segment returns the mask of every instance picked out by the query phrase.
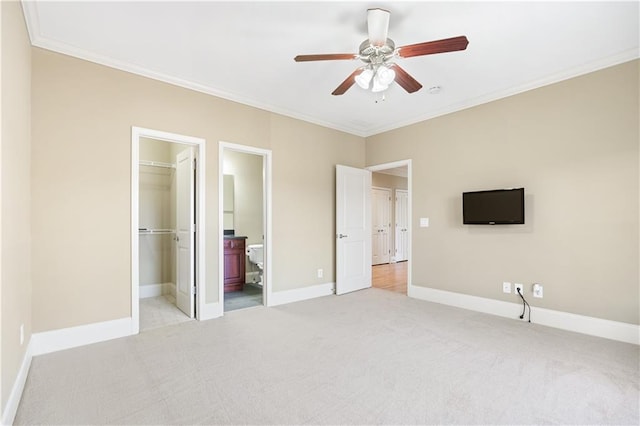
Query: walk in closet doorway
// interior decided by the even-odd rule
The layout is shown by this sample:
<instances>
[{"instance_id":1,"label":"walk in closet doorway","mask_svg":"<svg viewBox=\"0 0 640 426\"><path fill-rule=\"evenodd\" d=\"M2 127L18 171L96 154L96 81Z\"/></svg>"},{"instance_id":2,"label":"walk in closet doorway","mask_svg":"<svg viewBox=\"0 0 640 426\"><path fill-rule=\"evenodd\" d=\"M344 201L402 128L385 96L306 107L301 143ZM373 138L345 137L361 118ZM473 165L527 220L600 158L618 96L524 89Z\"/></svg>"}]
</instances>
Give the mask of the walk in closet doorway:
<instances>
[{"instance_id":1,"label":"walk in closet doorway","mask_svg":"<svg viewBox=\"0 0 640 426\"><path fill-rule=\"evenodd\" d=\"M204 255L204 239L202 234L204 214L203 171L198 167L199 159L203 157L204 143L199 143L200 139L154 131L147 129L134 128L132 134L132 313L134 333L198 318L200 302L204 300L204 263L199 261Z\"/></svg>"}]
</instances>

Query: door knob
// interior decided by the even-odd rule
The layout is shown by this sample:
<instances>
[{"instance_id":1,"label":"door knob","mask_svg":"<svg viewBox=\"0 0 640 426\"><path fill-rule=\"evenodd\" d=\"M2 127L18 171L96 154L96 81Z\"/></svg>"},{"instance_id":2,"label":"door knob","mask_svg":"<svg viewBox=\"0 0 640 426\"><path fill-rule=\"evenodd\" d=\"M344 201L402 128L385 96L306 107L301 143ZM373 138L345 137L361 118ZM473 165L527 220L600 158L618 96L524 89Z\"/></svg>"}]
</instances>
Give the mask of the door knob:
<instances>
[{"instance_id":1,"label":"door knob","mask_svg":"<svg viewBox=\"0 0 640 426\"><path fill-rule=\"evenodd\" d=\"M348 237L348 235L342 234L338 234L338 238L340 238L340 239Z\"/></svg>"}]
</instances>

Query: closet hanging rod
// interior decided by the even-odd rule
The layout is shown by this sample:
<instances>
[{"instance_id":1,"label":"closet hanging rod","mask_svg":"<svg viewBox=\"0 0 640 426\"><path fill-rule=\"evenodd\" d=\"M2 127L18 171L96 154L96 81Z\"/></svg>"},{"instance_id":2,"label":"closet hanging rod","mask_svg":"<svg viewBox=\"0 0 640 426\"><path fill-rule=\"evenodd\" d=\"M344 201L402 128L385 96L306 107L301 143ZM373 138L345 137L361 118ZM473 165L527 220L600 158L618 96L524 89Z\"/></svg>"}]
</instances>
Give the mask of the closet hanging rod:
<instances>
[{"instance_id":1,"label":"closet hanging rod","mask_svg":"<svg viewBox=\"0 0 640 426\"><path fill-rule=\"evenodd\" d=\"M150 166L155 167L168 168L175 169L176 165L172 163L168 163L155 161L140 160L138 165L145 166Z\"/></svg>"}]
</instances>

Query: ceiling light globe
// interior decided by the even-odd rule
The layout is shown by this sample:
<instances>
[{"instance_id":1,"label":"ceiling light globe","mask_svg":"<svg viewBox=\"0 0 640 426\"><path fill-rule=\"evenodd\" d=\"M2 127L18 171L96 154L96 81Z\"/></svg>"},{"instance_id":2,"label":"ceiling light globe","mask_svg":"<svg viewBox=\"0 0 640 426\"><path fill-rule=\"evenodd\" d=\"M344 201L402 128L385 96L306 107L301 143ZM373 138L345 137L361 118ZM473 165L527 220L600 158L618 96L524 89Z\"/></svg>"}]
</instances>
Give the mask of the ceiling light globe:
<instances>
[{"instance_id":1,"label":"ceiling light globe","mask_svg":"<svg viewBox=\"0 0 640 426\"><path fill-rule=\"evenodd\" d=\"M364 89L368 89L371 81L373 77L373 72L371 69L367 68L361 73L355 77L355 81L358 85L359 86Z\"/></svg>"},{"instance_id":2,"label":"ceiling light globe","mask_svg":"<svg viewBox=\"0 0 640 426\"><path fill-rule=\"evenodd\" d=\"M379 81L382 85L387 85L387 86L393 82L395 78L395 71L385 66L381 66L378 70L376 75Z\"/></svg>"},{"instance_id":3,"label":"ceiling light globe","mask_svg":"<svg viewBox=\"0 0 640 426\"><path fill-rule=\"evenodd\" d=\"M387 89L390 86L387 84L383 84L380 80L377 75L373 78L373 84L371 90L371 91L375 93L377 92L381 92Z\"/></svg>"}]
</instances>

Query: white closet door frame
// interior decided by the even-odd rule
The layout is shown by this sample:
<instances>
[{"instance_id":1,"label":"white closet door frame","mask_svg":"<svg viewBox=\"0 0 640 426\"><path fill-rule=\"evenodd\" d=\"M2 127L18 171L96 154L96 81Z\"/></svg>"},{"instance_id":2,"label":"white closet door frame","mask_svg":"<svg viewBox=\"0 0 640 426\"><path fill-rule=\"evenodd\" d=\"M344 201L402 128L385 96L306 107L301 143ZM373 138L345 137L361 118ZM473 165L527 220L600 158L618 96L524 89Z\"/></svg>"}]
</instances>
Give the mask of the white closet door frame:
<instances>
[{"instance_id":1,"label":"white closet door frame","mask_svg":"<svg viewBox=\"0 0 640 426\"><path fill-rule=\"evenodd\" d=\"M131 302L131 334L139 333L139 192L139 153L140 137L193 146L196 147L196 157L202 165L205 161L205 139L160 131L156 130L133 126L132 130L131 171ZM206 243L205 232L206 228L205 175L206 167L198 167L196 182L196 197L197 209L195 213L196 217L196 251L195 255L196 267L196 320L207 319L214 316L205 313L207 309L206 302L206 287L205 283L206 271Z\"/></svg>"}]
</instances>

